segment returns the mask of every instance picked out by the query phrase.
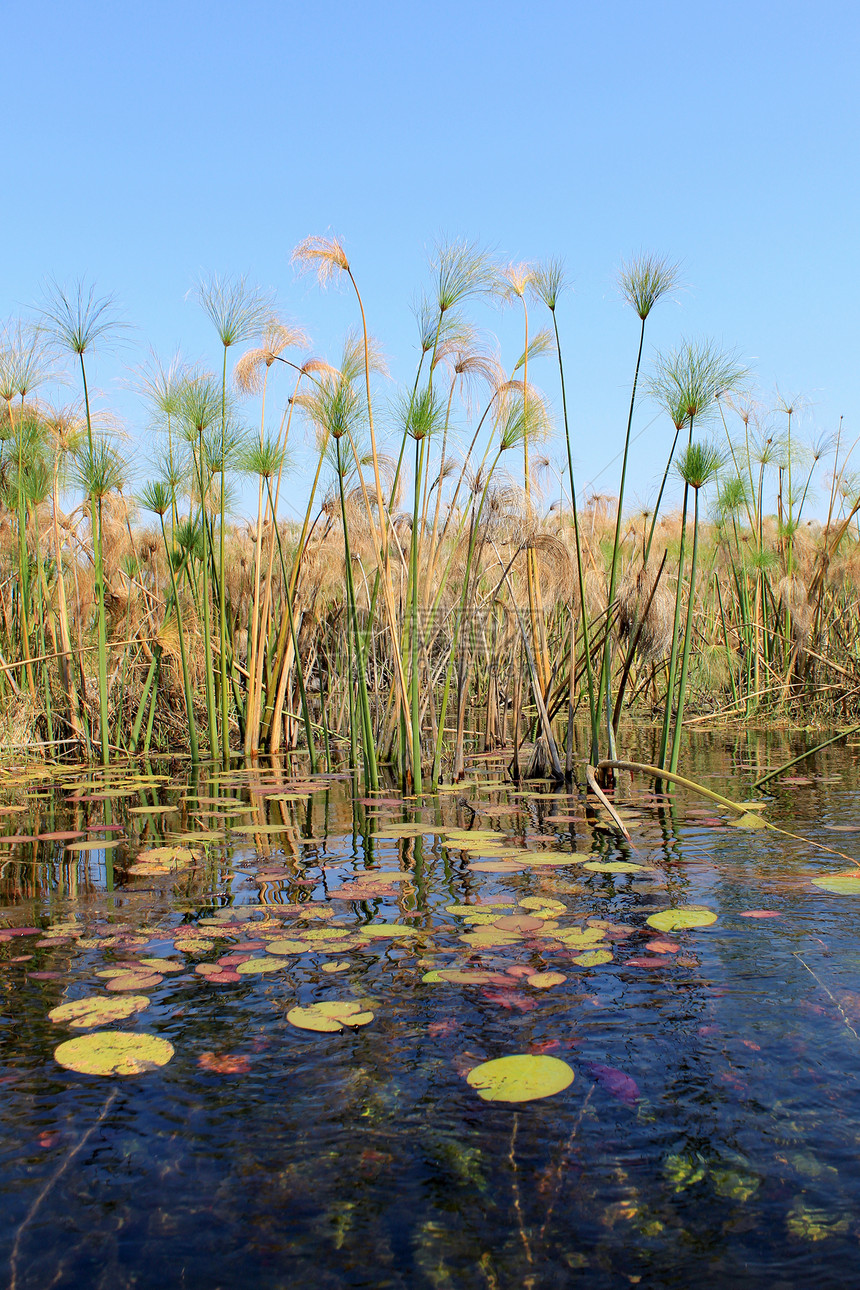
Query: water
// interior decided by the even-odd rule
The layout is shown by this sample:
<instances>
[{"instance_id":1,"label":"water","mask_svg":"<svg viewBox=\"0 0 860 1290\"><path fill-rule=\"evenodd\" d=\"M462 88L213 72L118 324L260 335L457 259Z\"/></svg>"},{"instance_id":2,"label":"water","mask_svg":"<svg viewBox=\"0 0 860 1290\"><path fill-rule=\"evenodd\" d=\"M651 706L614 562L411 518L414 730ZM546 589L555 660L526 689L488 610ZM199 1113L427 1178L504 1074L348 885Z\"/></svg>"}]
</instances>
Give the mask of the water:
<instances>
[{"instance_id":1,"label":"water","mask_svg":"<svg viewBox=\"0 0 860 1290\"><path fill-rule=\"evenodd\" d=\"M50 1287L489 1287L819 1287L856 1285L860 1211L860 951L856 938L858 898L827 893L809 882L850 862L782 834L729 828L730 813L683 792L668 806L639 775L627 796L631 847L586 814L580 796L552 796L543 785L505 785L503 762L478 761L462 791L374 806L355 800L349 779L301 780L283 767L149 779L128 766L95 773L2 774L0 830L19 838L66 831L117 842L111 849L67 850L82 838L0 843L0 1195L0 1267L16 1290ZM170 960L162 980L140 989L150 1006L108 1028L170 1040L173 1060L138 1075L101 1077L64 1069L52 1053L80 1031L48 1019L53 1007L86 996L122 998L99 973L145 959ZM768 818L788 831L854 856L860 831L857 748L831 748L772 786ZM777 765L804 745L748 735L698 737L687 756L686 773L729 797L747 797L758 766ZM482 1101L465 1077L480 1062L514 1053L548 1054L569 1063L575 1079L561 1094L517 1105ZM520 900L561 901L555 929L484 947L463 941L468 918L447 907L498 904L497 916L533 914ZM224 957L267 958L269 942L343 930L282 955L279 970L213 983L195 969ZM360 1003L372 1022L329 1035L295 1028L286 1013L328 999ZM482 856L444 834L468 826L495 831L505 851L530 857L522 872L472 869ZM666 936L645 924L655 910L701 904L718 915L713 925ZM140 854L164 843L197 852L177 873L129 873ZM598 927L613 958L590 967L553 933ZM394 872L381 886L336 893L367 869ZM455 967L488 972L473 984L423 978ZM645 868L622 874L583 869L591 860L630 860ZM421 837L383 838L391 822L422 824ZM355 934L364 923L406 925L383 939ZM529 983L526 974L550 970L567 979L545 990ZM544 850L579 853L548 868L534 863Z\"/></svg>"}]
</instances>

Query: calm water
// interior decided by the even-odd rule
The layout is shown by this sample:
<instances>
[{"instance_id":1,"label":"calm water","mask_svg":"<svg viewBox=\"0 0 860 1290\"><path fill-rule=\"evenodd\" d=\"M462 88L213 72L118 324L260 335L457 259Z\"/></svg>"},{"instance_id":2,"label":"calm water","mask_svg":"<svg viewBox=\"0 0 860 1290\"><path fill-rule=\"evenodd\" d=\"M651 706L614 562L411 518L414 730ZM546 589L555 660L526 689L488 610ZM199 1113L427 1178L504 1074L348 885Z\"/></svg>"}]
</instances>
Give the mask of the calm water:
<instances>
[{"instance_id":1,"label":"calm water","mask_svg":"<svg viewBox=\"0 0 860 1290\"><path fill-rule=\"evenodd\" d=\"M379 805L356 799L348 778L301 779L286 766L150 778L127 766L104 773L0 771L0 1152L0 1281L23 1290L51 1287L427 1287L767 1287L850 1286L860 1284L860 897L828 894L809 881L850 862L780 834L728 827L729 813L685 792L666 803L641 776L623 793L632 847L587 816L582 798L505 782L504 762L478 761L465 787L416 802L385 793ZM176 1052L167 1065L138 1075L100 1077L62 1068L52 1053L80 1031L47 1016L58 1004L88 996L122 998L102 973L159 958L166 968L138 989L150 1006L108 1028L169 1039ZM860 747L830 749L771 786L769 820L848 855L860 854ZM804 744L744 734L697 739L685 770L713 790L746 799L757 768L779 764ZM482 1102L465 1077L480 1062L514 1053L547 1053L571 1065L574 1081L558 1095L518 1105ZM325 1000L358 1001L374 1018L362 1028L319 1034L290 1024L288 1011ZM656 910L701 904L718 915L713 925L666 936L645 924ZM529 927L494 941L493 917L532 916L539 901L557 902L547 933ZM597 928L611 960L590 964L560 935ZM273 972L237 971L287 937ZM181 868L142 854L164 844L186 849ZM584 869L584 863L623 860L643 866L627 873ZM483 842L447 836L453 828L493 831ZM464 968L486 974L466 983L434 974ZM527 978L546 971L566 979L544 990ZM486 869L513 854L523 869ZM399 924L369 937L361 925ZM478 926L489 943L461 940ZM649 759L645 738L629 752Z\"/></svg>"}]
</instances>

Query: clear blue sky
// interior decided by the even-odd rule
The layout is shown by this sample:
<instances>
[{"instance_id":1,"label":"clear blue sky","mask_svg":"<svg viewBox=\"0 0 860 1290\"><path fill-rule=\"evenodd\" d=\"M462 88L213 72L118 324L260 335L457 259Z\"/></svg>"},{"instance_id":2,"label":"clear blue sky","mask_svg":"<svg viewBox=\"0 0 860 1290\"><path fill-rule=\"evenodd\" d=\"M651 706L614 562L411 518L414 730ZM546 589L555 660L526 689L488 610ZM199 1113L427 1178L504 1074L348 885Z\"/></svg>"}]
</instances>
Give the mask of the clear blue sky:
<instances>
[{"instance_id":1,"label":"clear blue sky","mask_svg":"<svg viewBox=\"0 0 860 1290\"><path fill-rule=\"evenodd\" d=\"M416 357L410 299L427 279L426 256L439 234L480 239L512 261L563 254L576 286L559 311L566 352L579 479L609 493L617 487L617 465L599 474L621 445L636 342L636 318L619 300L613 277L622 258L644 248L683 260L686 291L654 312L648 348L706 334L734 348L756 369L764 396L779 388L810 397L807 431L834 429L841 413L851 438L860 432L856 366L858 343L858 10L851 3L750 0L525 4L340 2L232 4L153 0L143 4L31 2L4 6L4 270L0 316L37 301L43 279L87 276L116 296L136 330L123 353L99 358L93 379L126 418L139 464L147 451L141 412L120 381L148 345L218 362L217 342L186 292L202 272L243 272L277 291L285 313L308 326L316 351L334 357L355 309L349 296L294 279L289 252L305 235L333 230L343 238L364 293L372 330L383 341L396 380L408 381ZM660 420L636 441L631 496L646 494L671 436ZM509 364L520 353L513 315L486 313L480 320L500 335ZM555 397L550 366L533 376ZM655 415L643 402L637 431Z\"/></svg>"}]
</instances>

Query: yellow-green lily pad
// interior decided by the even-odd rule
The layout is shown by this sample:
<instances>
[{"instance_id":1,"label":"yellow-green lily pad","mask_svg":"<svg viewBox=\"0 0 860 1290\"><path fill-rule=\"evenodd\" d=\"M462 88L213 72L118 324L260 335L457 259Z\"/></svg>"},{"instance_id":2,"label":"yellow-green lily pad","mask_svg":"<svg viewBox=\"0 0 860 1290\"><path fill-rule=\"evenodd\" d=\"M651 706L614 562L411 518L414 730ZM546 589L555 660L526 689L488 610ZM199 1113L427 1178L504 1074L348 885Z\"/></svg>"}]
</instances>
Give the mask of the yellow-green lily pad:
<instances>
[{"instance_id":1,"label":"yellow-green lily pad","mask_svg":"<svg viewBox=\"0 0 860 1290\"><path fill-rule=\"evenodd\" d=\"M326 1001L303 1007L295 1007L287 1013L287 1021L297 1028L320 1032L340 1032L346 1027L357 1027L369 1024L374 1018L374 1012L363 1009L361 1004L357 1002Z\"/></svg>"},{"instance_id":2,"label":"yellow-green lily pad","mask_svg":"<svg viewBox=\"0 0 860 1290\"><path fill-rule=\"evenodd\" d=\"M701 908L679 908L675 907L650 915L646 920L648 925L660 931L671 932L712 925L717 921L717 916L713 911Z\"/></svg>"},{"instance_id":3,"label":"yellow-green lily pad","mask_svg":"<svg viewBox=\"0 0 860 1290\"><path fill-rule=\"evenodd\" d=\"M513 1103L525 1102L555 1095L568 1087L574 1080L574 1071L565 1061L545 1055L518 1054L504 1057L480 1064L468 1073L467 1081L478 1093L483 1100Z\"/></svg>"},{"instance_id":4,"label":"yellow-green lily pad","mask_svg":"<svg viewBox=\"0 0 860 1290\"><path fill-rule=\"evenodd\" d=\"M277 971L288 966L288 959L273 957L253 958L236 965L235 971L241 975L262 974Z\"/></svg>"},{"instance_id":5,"label":"yellow-green lily pad","mask_svg":"<svg viewBox=\"0 0 860 1290\"><path fill-rule=\"evenodd\" d=\"M394 923L384 923L382 924L369 924L362 926L359 930L360 935L369 938L401 937L417 935L419 929L404 924Z\"/></svg>"},{"instance_id":6,"label":"yellow-green lily pad","mask_svg":"<svg viewBox=\"0 0 860 1290\"><path fill-rule=\"evenodd\" d=\"M280 956L294 954L299 954L311 951L313 947L309 940L287 939L278 939L270 942L266 948L268 953L276 956Z\"/></svg>"},{"instance_id":7,"label":"yellow-green lily pad","mask_svg":"<svg viewBox=\"0 0 860 1290\"><path fill-rule=\"evenodd\" d=\"M630 873L642 870L646 867L633 862L617 861L601 862L600 860L584 863L583 868L591 871L607 873Z\"/></svg>"},{"instance_id":8,"label":"yellow-green lily pad","mask_svg":"<svg viewBox=\"0 0 860 1290\"><path fill-rule=\"evenodd\" d=\"M860 895L860 870L855 874L839 874L813 879L811 883L821 889L834 894L845 895Z\"/></svg>"},{"instance_id":9,"label":"yellow-green lily pad","mask_svg":"<svg viewBox=\"0 0 860 1290\"><path fill-rule=\"evenodd\" d=\"M599 949L585 952L574 957L573 961L581 966L589 967L598 966L612 961L613 956L610 950L606 950Z\"/></svg>"},{"instance_id":10,"label":"yellow-green lily pad","mask_svg":"<svg viewBox=\"0 0 860 1290\"><path fill-rule=\"evenodd\" d=\"M165 1039L152 1035L113 1031L97 1031L90 1034L67 1040L55 1049L54 1056L58 1063L67 1069L86 1074L101 1075L136 1075L166 1065L174 1055L173 1045Z\"/></svg>"},{"instance_id":11,"label":"yellow-green lily pad","mask_svg":"<svg viewBox=\"0 0 860 1290\"><path fill-rule=\"evenodd\" d=\"M62 1004L51 1010L48 1014L50 1020L55 1023L65 1023L74 1028L86 1029L117 1021L124 1020L149 1006L150 998L140 995L126 995L122 997L100 996L90 996Z\"/></svg>"}]
</instances>

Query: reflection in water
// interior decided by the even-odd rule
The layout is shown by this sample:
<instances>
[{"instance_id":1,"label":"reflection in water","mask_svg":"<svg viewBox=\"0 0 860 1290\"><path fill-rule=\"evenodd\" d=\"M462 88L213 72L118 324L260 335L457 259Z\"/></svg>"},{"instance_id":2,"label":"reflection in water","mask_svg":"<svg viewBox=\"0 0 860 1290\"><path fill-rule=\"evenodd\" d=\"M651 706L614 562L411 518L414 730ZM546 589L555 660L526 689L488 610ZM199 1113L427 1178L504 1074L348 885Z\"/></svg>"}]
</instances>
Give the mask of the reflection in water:
<instances>
[{"instance_id":1,"label":"reflection in water","mask_svg":"<svg viewBox=\"0 0 860 1290\"><path fill-rule=\"evenodd\" d=\"M484 761L468 785L422 800L357 795L348 777L299 778L283 765L181 776L141 775L135 767L0 775L0 1154L0 1261L16 1290L38 1287L511 1287L851 1286L860 1231L857 1102L860 1061L860 992L853 898L821 892L808 878L848 864L781 835L733 829L720 811L686 793L664 799L638 778L617 803L631 832L630 845L588 818L580 796L505 784L503 764ZM147 1006L112 1028L169 1039L176 1053L167 1066L132 1076L95 1076L61 1068L52 1052L76 1032L48 1017L60 1003L89 996L119 998L148 972ZM833 747L772 787L769 819L851 855L859 801L854 750ZM690 740L687 773L729 796L743 796L760 771L801 749L745 731ZM570 1064L576 1078L560 1095L521 1104L482 1102L464 1078L479 1063L511 1053L549 1054ZM296 1029L286 1013L329 999L360 1004L369 1024L328 1034ZM657 931L645 920L664 908L703 905L719 915L712 927ZM630 755L651 760L646 736Z\"/></svg>"}]
</instances>

